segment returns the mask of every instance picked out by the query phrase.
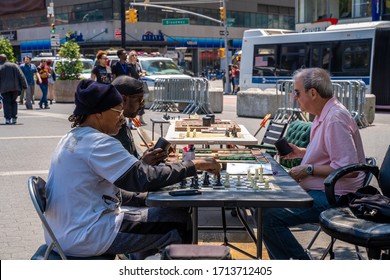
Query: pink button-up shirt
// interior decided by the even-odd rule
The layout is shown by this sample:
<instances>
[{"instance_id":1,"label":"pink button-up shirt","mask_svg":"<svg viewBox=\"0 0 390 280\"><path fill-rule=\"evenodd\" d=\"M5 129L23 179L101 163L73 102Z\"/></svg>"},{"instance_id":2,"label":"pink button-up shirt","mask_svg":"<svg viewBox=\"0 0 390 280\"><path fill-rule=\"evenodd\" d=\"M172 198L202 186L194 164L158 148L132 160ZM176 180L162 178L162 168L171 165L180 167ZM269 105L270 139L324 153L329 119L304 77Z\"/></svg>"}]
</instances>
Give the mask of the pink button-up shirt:
<instances>
[{"instance_id":1,"label":"pink button-up shirt","mask_svg":"<svg viewBox=\"0 0 390 280\"><path fill-rule=\"evenodd\" d=\"M357 125L346 108L333 96L325 105L321 113L320 117L315 117L312 124L310 139L310 143L307 148L306 153L301 163L302 165L307 164L314 164L314 170L316 165L329 165L335 169L351 164L365 162L365 158L362 141L360 135ZM352 178L343 178L338 181L335 188L336 195L340 195L355 191L362 186L364 178L364 173L360 172L359 176ZM323 182L325 178L316 176L309 176L299 183L306 190L324 190Z\"/></svg>"}]
</instances>

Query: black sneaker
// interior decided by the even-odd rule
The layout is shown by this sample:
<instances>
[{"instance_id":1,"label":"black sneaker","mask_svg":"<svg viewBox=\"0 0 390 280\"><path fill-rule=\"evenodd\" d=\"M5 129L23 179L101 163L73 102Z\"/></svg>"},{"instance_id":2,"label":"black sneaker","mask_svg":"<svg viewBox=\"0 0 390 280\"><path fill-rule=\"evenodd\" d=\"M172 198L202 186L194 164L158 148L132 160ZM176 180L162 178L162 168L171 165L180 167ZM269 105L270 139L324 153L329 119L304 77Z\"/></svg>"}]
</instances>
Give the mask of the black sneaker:
<instances>
[{"instance_id":1,"label":"black sneaker","mask_svg":"<svg viewBox=\"0 0 390 280\"><path fill-rule=\"evenodd\" d=\"M49 106L45 106L44 109L50 109L50 107Z\"/></svg>"},{"instance_id":2,"label":"black sneaker","mask_svg":"<svg viewBox=\"0 0 390 280\"><path fill-rule=\"evenodd\" d=\"M17 119L16 118L12 118L11 124L17 124Z\"/></svg>"},{"instance_id":3,"label":"black sneaker","mask_svg":"<svg viewBox=\"0 0 390 280\"><path fill-rule=\"evenodd\" d=\"M6 119L5 124L7 125L11 124L11 120L10 119Z\"/></svg>"}]
</instances>

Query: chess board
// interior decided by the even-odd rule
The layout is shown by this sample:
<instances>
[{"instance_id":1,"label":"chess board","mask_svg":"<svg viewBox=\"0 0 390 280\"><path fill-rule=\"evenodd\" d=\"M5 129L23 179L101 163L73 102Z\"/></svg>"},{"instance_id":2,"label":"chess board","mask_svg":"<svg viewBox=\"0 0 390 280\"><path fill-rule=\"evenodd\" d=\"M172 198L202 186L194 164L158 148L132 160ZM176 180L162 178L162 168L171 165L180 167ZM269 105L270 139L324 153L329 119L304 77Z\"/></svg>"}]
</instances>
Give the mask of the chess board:
<instances>
[{"instance_id":1,"label":"chess board","mask_svg":"<svg viewBox=\"0 0 390 280\"><path fill-rule=\"evenodd\" d=\"M210 125L212 126L211 127L205 126L203 126L203 120L201 119L182 119L184 120L179 120L175 122L175 131L181 131L186 132L188 127L190 128L191 134L194 129L198 132L202 131L203 133L212 134L223 134L223 137L227 127L231 133L232 131L234 126L235 127L237 132L241 132L241 128L240 128L239 124L234 121L230 120L227 120L215 119L215 123Z\"/></svg>"},{"instance_id":2,"label":"chess board","mask_svg":"<svg viewBox=\"0 0 390 280\"><path fill-rule=\"evenodd\" d=\"M194 189L215 190L222 191L246 191L250 192L257 191L281 191L280 187L271 182L270 181L267 188L264 182L260 182L258 179L253 186L251 180L248 179L247 176L239 175L229 175L229 184L226 184L226 174L224 171L221 175L220 180L214 175L209 175L209 184L205 184L205 177L207 173L203 172L197 176L198 185L196 187L195 177L190 177L186 179L186 183L178 183L172 187L179 189L183 189L187 188ZM263 176L264 179L272 180L272 176Z\"/></svg>"},{"instance_id":3,"label":"chess board","mask_svg":"<svg viewBox=\"0 0 390 280\"><path fill-rule=\"evenodd\" d=\"M268 163L268 161L263 154L253 150L245 149L195 149L195 158L201 158L210 157L214 158L219 162L223 163L236 162L257 162ZM176 160L182 160L183 149L179 149L178 153L171 156L176 158ZM174 161L171 157L170 161Z\"/></svg>"}]
</instances>

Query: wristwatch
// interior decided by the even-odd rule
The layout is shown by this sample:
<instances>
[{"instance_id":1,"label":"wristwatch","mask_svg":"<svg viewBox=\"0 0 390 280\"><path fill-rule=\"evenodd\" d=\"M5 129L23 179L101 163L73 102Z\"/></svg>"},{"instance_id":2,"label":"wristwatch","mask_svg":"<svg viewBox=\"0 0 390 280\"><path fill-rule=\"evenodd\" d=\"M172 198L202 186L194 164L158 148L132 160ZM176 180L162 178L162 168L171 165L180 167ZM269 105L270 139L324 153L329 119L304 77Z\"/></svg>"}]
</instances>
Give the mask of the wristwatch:
<instances>
[{"instance_id":1,"label":"wristwatch","mask_svg":"<svg viewBox=\"0 0 390 280\"><path fill-rule=\"evenodd\" d=\"M306 168L306 173L311 176L313 175L314 170L314 166L312 164L308 164Z\"/></svg>"}]
</instances>

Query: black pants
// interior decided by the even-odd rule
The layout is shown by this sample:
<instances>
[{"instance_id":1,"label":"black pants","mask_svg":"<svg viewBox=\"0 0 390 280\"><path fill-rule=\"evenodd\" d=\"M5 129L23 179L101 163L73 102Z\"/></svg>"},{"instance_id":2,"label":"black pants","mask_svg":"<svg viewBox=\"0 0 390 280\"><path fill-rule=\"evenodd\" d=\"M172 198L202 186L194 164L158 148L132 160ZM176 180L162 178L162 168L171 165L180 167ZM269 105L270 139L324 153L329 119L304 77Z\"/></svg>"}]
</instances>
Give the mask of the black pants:
<instances>
[{"instance_id":1,"label":"black pants","mask_svg":"<svg viewBox=\"0 0 390 280\"><path fill-rule=\"evenodd\" d=\"M14 92L8 92L2 93L3 100L4 116L6 120L10 120L11 118L16 119L17 117L17 112L18 106L16 101L18 96L19 94L20 96L20 92L16 91L12 91Z\"/></svg>"}]
</instances>

